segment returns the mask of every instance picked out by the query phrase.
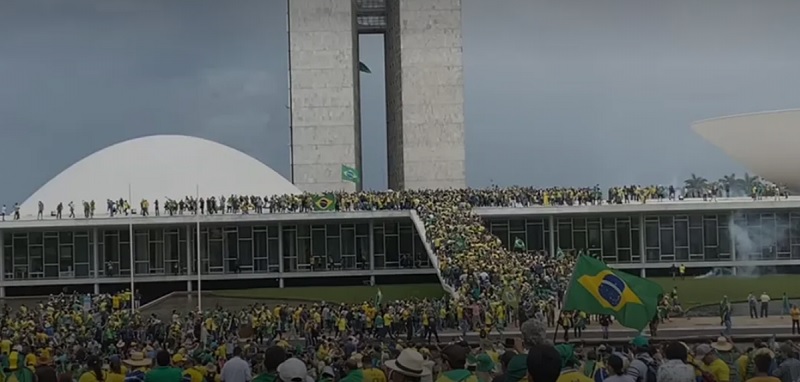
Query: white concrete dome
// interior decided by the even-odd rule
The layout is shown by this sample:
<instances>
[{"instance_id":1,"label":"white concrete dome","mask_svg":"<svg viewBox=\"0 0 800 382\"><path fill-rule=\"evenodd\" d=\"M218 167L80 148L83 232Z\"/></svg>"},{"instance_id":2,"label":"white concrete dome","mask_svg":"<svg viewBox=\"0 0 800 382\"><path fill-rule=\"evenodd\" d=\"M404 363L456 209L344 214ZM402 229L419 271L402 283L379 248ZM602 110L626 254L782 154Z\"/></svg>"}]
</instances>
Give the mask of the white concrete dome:
<instances>
[{"instance_id":1,"label":"white concrete dome","mask_svg":"<svg viewBox=\"0 0 800 382\"><path fill-rule=\"evenodd\" d=\"M797 166L800 161L800 109L764 112L731 116L705 120L693 123L693 130L707 140L724 151L729 156L739 162L757 175L772 182L785 185L794 190L800 190L800 173Z\"/></svg>"},{"instance_id":2,"label":"white concrete dome","mask_svg":"<svg viewBox=\"0 0 800 382\"><path fill-rule=\"evenodd\" d=\"M157 199L162 203L167 198L178 199L188 196L196 196L198 186L201 197L239 195L251 195L300 194L300 190L279 174L259 161L233 148L211 141L194 137L175 135L156 135L129 140L115 144L93 153L67 168L31 195L21 206L21 214L26 215L36 214L38 201L44 202L46 213L53 211L60 201L66 206L71 201L75 203L76 210L80 211L82 202L94 200L99 211L105 210L106 199L128 199L130 184L131 203L138 206L139 201L146 199L152 202Z\"/></svg>"}]
</instances>

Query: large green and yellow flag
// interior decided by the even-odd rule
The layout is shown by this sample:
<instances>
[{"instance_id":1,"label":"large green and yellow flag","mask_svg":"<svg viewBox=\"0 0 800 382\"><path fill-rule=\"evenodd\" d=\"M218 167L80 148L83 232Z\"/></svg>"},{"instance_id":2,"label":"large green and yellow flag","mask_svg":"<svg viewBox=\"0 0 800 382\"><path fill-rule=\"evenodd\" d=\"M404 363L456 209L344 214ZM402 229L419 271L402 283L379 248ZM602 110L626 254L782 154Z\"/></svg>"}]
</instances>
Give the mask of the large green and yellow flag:
<instances>
[{"instance_id":1,"label":"large green and yellow flag","mask_svg":"<svg viewBox=\"0 0 800 382\"><path fill-rule=\"evenodd\" d=\"M336 206L336 202L335 195L331 194L324 194L320 195L313 196L313 209L316 211L335 211Z\"/></svg>"},{"instance_id":2,"label":"large green and yellow flag","mask_svg":"<svg viewBox=\"0 0 800 382\"><path fill-rule=\"evenodd\" d=\"M579 258L566 293L563 309L567 311L581 311L591 314L600 314L613 315L621 325L642 331L657 313L657 306L660 298L663 294L663 289L659 284L618 270L611 269L601 261L585 255Z\"/></svg>"}]
</instances>

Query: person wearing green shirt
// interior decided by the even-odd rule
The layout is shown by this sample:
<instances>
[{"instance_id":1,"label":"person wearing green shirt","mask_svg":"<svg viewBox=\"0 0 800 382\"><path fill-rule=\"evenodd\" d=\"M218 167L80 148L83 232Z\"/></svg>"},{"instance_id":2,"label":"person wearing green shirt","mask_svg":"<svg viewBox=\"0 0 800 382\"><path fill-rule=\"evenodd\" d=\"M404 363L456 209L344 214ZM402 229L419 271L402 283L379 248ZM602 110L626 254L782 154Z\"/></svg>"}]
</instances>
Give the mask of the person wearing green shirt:
<instances>
[{"instance_id":1,"label":"person wearing green shirt","mask_svg":"<svg viewBox=\"0 0 800 382\"><path fill-rule=\"evenodd\" d=\"M782 296L782 316L788 315L790 313L791 305L788 297L785 291Z\"/></svg>"},{"instance_id":2,"label":"person wearing green shirt","mask_svg":"<svg viewBox=\"0 0 800 382\"><path fill-rule=\"evenodd\" d=\"M285 361L287 357L284 348L277 346L272 346L267 348L264 354L264 359L263 364L265 372L253 379L253 382L274 382L278 381L278 374L277 370L279 365Z\"/></svg>"},{"instance_id":3,"label":"person wearing green shirt","mask_svg":"<svg viewBox=\"0 0 800 382\"><path fill-rule=\"evenodd\" d=\"M144 382L181 382L183 379L183 374L181 369L170 366L170 353L164 350L159 350L155 358L156 363L155 367L145 374Z\"/></svg>"},{"instance_id":4,"label":"person wearing green shirt","mask_svg":"<svg viewBox=\"0 0 800 382\"><path fill-rule=\"evenodd\" d=\"M17 382L33 382L35 378L31 370L23 365L25 356L18 351L12 351L7 358L7 366L5 365L4 381Z\"/></svg>"}]
</instances>

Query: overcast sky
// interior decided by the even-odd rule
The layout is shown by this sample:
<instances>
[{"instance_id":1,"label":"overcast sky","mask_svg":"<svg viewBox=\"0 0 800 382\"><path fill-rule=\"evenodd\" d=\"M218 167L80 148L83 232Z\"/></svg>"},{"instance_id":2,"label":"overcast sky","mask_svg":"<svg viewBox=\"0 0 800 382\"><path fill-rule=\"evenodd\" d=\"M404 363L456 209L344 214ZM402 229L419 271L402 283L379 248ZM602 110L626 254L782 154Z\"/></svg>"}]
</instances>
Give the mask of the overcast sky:
<instances>
[{"instance_id":1,"label":"overcast sky","mask_svg":"<svg viewBox=\"0 0 800 382\"><path fill-rule=\"evenodd\" d=\"M712 178L743 169L689 130L691 121L723 115L800 107L800 0L681 0L659 1L625 0L463 0L463 16L468 182L471 186L526 184L541 186L680 182L693 172ZM131 138L155 134L185 134L211 139L249 153L287 177L289 173L287 94L287 66L286 3L282 0L1 0L0 7L0 172L3 176L0 198L5 204L20 201L71 164L101 148ZM385 132L382 37L362 36L362 59L374 73L362 77L365 187L386 188Z\"/></svg>"}]
</instances>

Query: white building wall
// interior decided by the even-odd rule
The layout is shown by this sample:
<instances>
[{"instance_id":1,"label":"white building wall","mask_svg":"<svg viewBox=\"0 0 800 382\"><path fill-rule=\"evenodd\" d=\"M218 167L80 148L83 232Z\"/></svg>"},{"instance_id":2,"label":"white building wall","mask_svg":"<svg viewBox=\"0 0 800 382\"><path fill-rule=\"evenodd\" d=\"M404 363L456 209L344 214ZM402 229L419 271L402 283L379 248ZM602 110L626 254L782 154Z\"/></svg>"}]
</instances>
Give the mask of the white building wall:
<instances>
[{"instance_id":1,"label":"white building wall","mask_svg":"<svg viewBox=\"0 0 800 382\"><path fill-rule=\"evenodd\" d=\"M357 32L354 28L354 8L352 0L289 0L289 43L291 87L292 161L293 183L302 190L312 192L343 190L354 191L357 185L341 181L341 165L360 167L360 135L358 109L356 105L358 67Z\"/></svg>"},{"instance_id":2,"label":"white building wall","mask_svg":"<svg viewBox=\"0 0 800 382\"><path fill-rule=\"evenodd\" d=\"M465 187L465 168L461 4L461 0L395 0L389 2L386 44L387 66L387 131L389 163L389 187L395 189L436 188Z\"/></svg>"}]
</instances>

